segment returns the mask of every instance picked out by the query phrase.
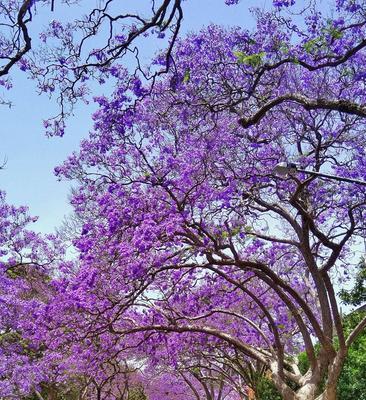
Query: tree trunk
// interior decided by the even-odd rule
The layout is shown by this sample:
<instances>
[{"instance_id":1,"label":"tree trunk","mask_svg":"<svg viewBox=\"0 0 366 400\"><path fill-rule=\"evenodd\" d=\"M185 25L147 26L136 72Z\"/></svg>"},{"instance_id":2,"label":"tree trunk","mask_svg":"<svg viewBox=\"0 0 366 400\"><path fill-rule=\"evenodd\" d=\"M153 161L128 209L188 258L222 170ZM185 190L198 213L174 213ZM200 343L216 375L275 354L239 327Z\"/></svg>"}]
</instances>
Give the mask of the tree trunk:
<instances>
[{"instance_id":1,"label":"tree trunk","mask_svg":"<svg viewBox=\"0 0 366 400\"><path fill-rule=\"evenodd\" d=\"M316 391L317 389L317 385L313 383L309 383L305 385L296 393L296 395L295 399L298 400L315 400Z\"/></svg>"},{"instance_id":2,"label":"tree trunk","mask_svg":"<svg viewBox=\"0 0 366 400\"><path fill-rule=\"evenodd\" d=\"M337 396L336 394L337 390L337 385L328 385L326 391L325 391L315 400L336 400Z\"/></svg>"},{"instance_id":3,"label":"tree trunk","mask_svg":"<svg viewBox=\"0 0 366 400\"><path fill-rule=\"evenodd\" d=\"M342 369L347 353L347 349L340 349L337 354L332 364L329 369L328 374L327 380L326 387L324 391L316 400L336 400L337 394L337 388L339 377L341 373Z\"/></svg>"}]
</instances>

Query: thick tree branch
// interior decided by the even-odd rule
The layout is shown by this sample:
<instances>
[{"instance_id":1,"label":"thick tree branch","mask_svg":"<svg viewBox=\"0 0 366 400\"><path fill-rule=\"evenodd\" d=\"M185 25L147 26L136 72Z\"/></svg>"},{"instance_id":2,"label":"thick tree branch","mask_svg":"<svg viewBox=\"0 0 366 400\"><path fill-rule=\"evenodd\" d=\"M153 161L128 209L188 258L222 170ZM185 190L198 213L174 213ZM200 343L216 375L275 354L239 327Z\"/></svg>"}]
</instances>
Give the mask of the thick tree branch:
<instances>
[{"instance_id":1,"label":"thick tree branch","mask_svg":"<svg viewBox=\"0 0 366 400\"><path fill-rule=\"evenodd\" d=\"M331 110L362 117L366 117L366 107L346 100L330 100L321 98L317 99L312 99L300 94L288 94L277 97L264 105L252 116L248 118L242 118L237 122L244 128L248 128L260 122L261 119L272 109L277 106L287 102L294 102L303 106L307 110L317 110L321 109L326 110Z\"/></svg>"}]
</instances>

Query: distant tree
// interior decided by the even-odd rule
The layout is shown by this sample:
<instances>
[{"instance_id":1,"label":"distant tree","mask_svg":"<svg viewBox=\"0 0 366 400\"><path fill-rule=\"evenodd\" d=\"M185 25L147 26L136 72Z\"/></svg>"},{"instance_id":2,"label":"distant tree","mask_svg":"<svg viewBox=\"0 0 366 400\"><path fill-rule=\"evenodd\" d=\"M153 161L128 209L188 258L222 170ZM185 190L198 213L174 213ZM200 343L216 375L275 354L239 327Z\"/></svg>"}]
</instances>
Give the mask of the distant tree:
<instances>
[{"instance_id":1,"label":"distant tree","mask_svg":"<svg viewBox=\"0 0 366 400\"><path fill-rule=\"evenodd\" d=\"M338 396L339 400L352 400L357 399L362 400L366 400L366 332L364 331L349 349L348 356L342 370L337 389ZM352 313L344 318L344 322L346 331L351 331L366 315L366 311L357 311Z\"/></svg>"}]
</instances>

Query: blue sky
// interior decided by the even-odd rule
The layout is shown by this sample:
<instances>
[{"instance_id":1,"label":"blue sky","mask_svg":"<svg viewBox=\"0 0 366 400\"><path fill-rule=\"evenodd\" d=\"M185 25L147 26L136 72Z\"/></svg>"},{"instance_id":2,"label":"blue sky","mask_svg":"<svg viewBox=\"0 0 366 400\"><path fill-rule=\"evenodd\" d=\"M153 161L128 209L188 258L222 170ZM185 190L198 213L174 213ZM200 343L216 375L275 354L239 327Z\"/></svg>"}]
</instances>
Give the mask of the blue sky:
<instances>
[{"instance_id":1,"label":"blue sky","mask_svg":"<svg viewBox=\"0 0 366 400\"><path fill-rule=\"evenodd\" d=\"M72 151L77 150L80 140L88 135L89 131L92 127L91 113L96 109L94 104L87 106L80 104L75 108L75 116L69 119L66 133L63 138L47 138L44 134L42 121L56 112L55 99L49 99L43 95L37 95L34 83L26 78L25 74L13 70L13 89L4 95L13 102L12 109L0 105L0 133L1 137L0 148L0 161L6 160L5 170L0 171L0 188L6 191L8 202L17 205L29 205L30 214L39 216L39 220L34 228L43 232L50 232L62 222L63 216L71 212L71 208L68 203L68 196L71 186L70 182L60 182L53 176L53 168L64 160ZM238 6L229 7L224 5L224 0L188 0L184 3L185 11L185 17L183 25L183 32L195 31L210 23L222 24L228 26L238 25L249 29L254 26L254 20L248 11L249 7L258 6L266 6L271 1L264 1L242 0ZM47 25L47 21L65 16L69 11L63 6L58 8L53 15L48 9L45 13L41 12L36 17L37 28ZM156 50L149 47L148 52L152 53Z\"/></svg>"}]
</instances>

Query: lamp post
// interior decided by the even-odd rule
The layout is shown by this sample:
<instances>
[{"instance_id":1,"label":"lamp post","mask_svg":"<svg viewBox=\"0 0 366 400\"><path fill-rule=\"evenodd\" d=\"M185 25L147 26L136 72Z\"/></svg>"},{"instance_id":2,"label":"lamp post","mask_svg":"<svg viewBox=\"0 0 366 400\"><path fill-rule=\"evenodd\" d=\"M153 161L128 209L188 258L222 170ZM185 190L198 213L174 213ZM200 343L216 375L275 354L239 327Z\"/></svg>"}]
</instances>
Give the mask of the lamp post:
<instances>
[{"instance_id":1,"label":"lamp post","mask_svg":"<svg viewBox=\"0 0 366 400\"><path fill-rule=\"evenodd\" d=\"M318 176L322 178L330 179L344 182L348 182L366 186L366 181L361 180L352 178L344 177L313 171L305 170L298 167L296 163L281 162L276 165L273 170L274 174L281 176L285 176L289 174L293 174L298 172L305 173L312 176Z\"/></svg>"}]
</instances>

